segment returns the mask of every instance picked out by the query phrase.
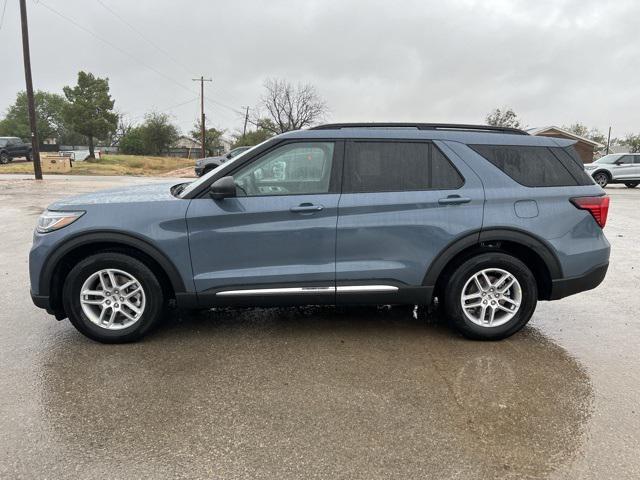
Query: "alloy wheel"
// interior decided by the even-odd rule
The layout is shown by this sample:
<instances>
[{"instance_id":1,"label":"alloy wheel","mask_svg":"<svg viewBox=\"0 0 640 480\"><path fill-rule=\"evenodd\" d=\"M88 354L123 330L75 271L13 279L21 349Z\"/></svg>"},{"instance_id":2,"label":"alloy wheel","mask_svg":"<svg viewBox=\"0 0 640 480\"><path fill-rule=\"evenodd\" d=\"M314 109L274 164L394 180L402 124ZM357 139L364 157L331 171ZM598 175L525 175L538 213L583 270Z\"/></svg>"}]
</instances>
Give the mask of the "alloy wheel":
<instances>
[{"instance_id":1,"label":"alloy wheel","mask_svg":"<svg viewBox=\"0 0 640 480\"><path fill-rule=\"evenodd\" d=\"M484 327L498 327L510 321L518 313L522 300L522 289L516 277L508 271L497 268L488 268L477 272L468 279L463 288L460 300L465 317L475 324Z\"/></svg>"},{"instance_id":2,"label":"alloy wheel","mask_svg":"<svg viewBox=\"0 0 640 480\"><path fill-rule=\"evenodd\" d=\"M139 321L144 312L146 304L145 292L140 282L132 275L122 270L116 269L104 269L91 274L84 283L80 291L80 303L84 313L93 324L108 330L119 330L127 328Z\"/></svg>"}]
</instances>

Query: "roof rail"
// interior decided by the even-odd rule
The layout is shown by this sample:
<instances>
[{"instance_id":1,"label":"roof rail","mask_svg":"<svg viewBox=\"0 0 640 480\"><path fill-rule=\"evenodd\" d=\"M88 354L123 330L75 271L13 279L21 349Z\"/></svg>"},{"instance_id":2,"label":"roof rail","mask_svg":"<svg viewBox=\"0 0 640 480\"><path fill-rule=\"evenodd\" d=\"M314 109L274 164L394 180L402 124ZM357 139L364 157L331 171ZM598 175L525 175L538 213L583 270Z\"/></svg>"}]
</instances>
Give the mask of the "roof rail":
<instances>
[{"instance_id":1,"label":"roof rail","mask_svg":"<svg viewBox=\"0 0 640 480\"><path fill-rule=\"evenodd\" d=\"M482 125L454 124L436 123L345 123L325 124L312 127L309 130L324 130L356 128L414 128L420 130L435 130L458 131L485 132L525 135L530 135L525 131L517 128Z\"/></svg>"}]
</instances>

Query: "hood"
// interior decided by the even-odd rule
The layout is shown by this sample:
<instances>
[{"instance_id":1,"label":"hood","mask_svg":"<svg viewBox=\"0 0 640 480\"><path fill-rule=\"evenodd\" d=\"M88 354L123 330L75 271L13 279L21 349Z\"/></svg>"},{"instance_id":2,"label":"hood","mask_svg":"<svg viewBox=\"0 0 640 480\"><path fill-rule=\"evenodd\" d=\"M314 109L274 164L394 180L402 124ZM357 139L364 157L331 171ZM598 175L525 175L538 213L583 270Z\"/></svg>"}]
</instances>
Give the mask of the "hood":
<instances>
[{"instance_id":1,"label":"hood","mask_svg":"<svg viewBox=\"0 0 640 480\"><path fill-rule=\"evenodd\" d=\"M171 187L178 184L174 181L169 183L159 183L136 185L121 188L97 191L92 193L66 198L58 201L48 207L51 210L63 209L66 207L76 207L82 205L90 205L120 203L134 203L179 200L171 194Z\"/></svg>"}]
</instances>

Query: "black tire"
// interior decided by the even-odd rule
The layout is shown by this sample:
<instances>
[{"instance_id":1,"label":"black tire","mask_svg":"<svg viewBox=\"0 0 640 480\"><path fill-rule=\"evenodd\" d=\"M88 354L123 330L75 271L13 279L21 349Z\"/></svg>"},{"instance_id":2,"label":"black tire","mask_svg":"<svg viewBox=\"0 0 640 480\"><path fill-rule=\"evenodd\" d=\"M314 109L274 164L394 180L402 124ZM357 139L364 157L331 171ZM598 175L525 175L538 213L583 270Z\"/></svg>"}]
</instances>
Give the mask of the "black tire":
<instances>
[{"instance_id":1,"label":"black tire","mask_svg":"<svg viewBox=\"0 0 640 480\"><path fill-rule=\"evenodd\" d=\"M209 166L204 169L202 174L201 176L207 175L210 172L216 168L216 166Z\"/></svg>"},{"instance_id":2,"label":"black tire","mask_svg":"<svg viewBox=\"0 0 640 480\"><path fill-rule=\"evenodd\" d=\"M598 172L593 175L593 177L594 181L603 188L605 188L610 181L610 177L607 173L603 172Z\"/></svg>"},{"instance_id":3,"label":"black tire","mask_svg":"<svg viewBox=\"0 0 640 480\"><path fill-rule=\"evenodd\" d=\"M451 325L462 334L469 338L481 340L497 340L509 337L524 327L530 319L536 307L537 301L537 285L535 277L525 264L516 258L504 253L493 252L478 255L467 260L455 269L445 287L444 306L447 317ZM489 268L495 268L504 270L515 276L522 290L522 299L517 313L508 321L502 325L493 327L483 326L474 323L465 315L461 303L461 296L465 285L472 276L481 271Z\"/></svg>"},{"instance_id":4,"label":"black tire","mask_svg":"<svg viewBox=\"0 0 640 480\"><path fill-rule=\"evenodd\" d=\"M88 257L79 262L70 272L66 278L63 289L63 306L71 322L77 330L86 336L96 341L104 343L125 343L139 340L155 326L163 315L165 303L162 287L155 274L142 262L128 255L114 252L103 252ZM142 316L132 325L120 330L109 330L94 324L84 312L80 303L80 290L87 279L94 273L106 268L122 270L134 276L140 283L145 293L146 303Z\"/></svg>"},{"instance_id":5,"label":"black tire","mask_svg":"<svg viewBox=\"0 0 640 480\"><path fill-rule=\"evenodd\" d=\"M628 182L624 185L628 188L636 188L640 183L640 182Z\"/></svg>"},{"instance_id":6,"label":"black tire","mask_svg":"<svg viewBox=\"0 0 640 480\"><path fill-rule=\"evenodd\" d=\"M31 161L32 163L33 159L33 156L32 151L29 151L26 155L25 157L27 161Z\"/></svg>"},{"instance_id":7,"label":"black tire","mask_svg":"<svg viewBox=\"0 0 640 480\"><path fill-rule=\"evenodd\" d=\"M6 164L10 162L11 161L11 157L6 152L2 152L1 154L0 152L0 164Z\"/></svg>"}]
</instances>

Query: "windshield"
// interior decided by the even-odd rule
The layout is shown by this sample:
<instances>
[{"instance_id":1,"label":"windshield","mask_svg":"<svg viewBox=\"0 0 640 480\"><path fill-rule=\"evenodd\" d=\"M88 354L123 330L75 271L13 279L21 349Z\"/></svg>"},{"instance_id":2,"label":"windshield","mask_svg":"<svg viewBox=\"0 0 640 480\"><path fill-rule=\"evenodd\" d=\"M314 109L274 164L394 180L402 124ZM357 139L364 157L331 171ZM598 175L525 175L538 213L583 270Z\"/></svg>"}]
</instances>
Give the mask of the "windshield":
<instances>
[{"instance_id":1,"label":"windshield","mask_svg":"<svg viewBox=\"0 0 640 480\"><path fill-rule=\"evenodd\" d=\"M195 190L197 190L200 186L208 181L221 167L225 167L243 157L247 153L253 150L257 147L265 143L270 140L267 140L258 145L251 147L244 151L236 155L231 159L227 162L223 163L198 179L188 184L182 189L178 195L181 199L185 197Z\"/></svg>"},{"instance_id":2,"label":"windshield","mask_svg":"<svg viewBox=\"0 0 640 480\"><path fill-rule=\"evenodd\" d=\"M623 156L622 155L614 154L609 154L595 161L594 163L603 164L613 164L619 159Z\"/></svg>"}]
</instances>

